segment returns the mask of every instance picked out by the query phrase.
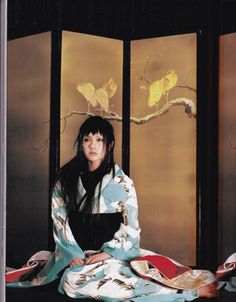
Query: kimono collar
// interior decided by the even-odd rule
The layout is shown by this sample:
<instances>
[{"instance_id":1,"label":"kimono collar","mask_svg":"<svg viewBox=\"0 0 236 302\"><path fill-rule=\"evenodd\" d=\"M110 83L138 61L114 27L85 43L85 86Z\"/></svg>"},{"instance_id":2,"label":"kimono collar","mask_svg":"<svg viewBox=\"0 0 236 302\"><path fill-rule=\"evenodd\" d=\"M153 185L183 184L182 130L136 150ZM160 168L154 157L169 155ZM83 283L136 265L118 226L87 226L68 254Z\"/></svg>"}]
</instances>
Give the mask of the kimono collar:
<instances>
[{"instance_id":1,"label":"kimono collar","mask_svg":"<svg viewBox=\"0 0 236 302\"><path fill-rule=\"evenodd\" d=\"M113 170L111 170L110 173L105 175L102 180L101 188L101 192L103 191L108 184L112 181L113 177ZM81 177L79 177L78 186L78 200L80 200L86 193L86 191L84 187L82 182ZM123 172L121 168L116 164L115 165L115 177L123 175ZM94 195L96 201L96 198L99 194L99 188L100 184L98 184L95 189L95 193Z\"/></svg>"}]
</instances>

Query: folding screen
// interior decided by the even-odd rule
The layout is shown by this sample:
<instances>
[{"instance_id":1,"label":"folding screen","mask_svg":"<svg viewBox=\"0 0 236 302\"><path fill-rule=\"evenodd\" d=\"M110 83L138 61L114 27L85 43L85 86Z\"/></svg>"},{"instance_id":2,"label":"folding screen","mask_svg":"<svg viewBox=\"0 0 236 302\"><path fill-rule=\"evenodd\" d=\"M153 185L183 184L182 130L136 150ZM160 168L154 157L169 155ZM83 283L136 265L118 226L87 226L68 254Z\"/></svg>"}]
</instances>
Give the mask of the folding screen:
<instances>
[{"instance_id":1,"label":"folding screen","mask_svg":"<svg viewBox=\"0 0 236 302\"><path fill-rule=\"evenodd\" d=\"M131 152L130 156L131 170L131 176L135 182L138 195L140 221L142 229L141 237L142 246L159 253L167 255L183 263L190 265L196 265L196 150L196 34L187 34L132 41L131 46Z\"/></svg>"},{"instance_id":2,"label":"folding screen","mask_svg":"<svg viewBox=\"0 0 236 302\"><path fill-rule=\"evenodd\" d=\"M135 183L139 204L139 214L142 231L142 247L167 255L188 265L196 265L196 227L197 223L196 208L196 34L187 34L134 41L131 42L131 60L130 64L131 84L130 97L131 115L130 119L131 125L130 156L131 177ZM35 252L47 244L47 236L48 182L48 146L49 134L50 34L46 33L9 42L9 115L8 137L9 141L8 182L13 183L14 195L9 186L8 201L9 218L7 227L9 236L9 261L11 257L11 246L16 245L11 236L14 232L12 223L15 218L15 210L23 211L28 216L25 220L30 222L30 211L38 211L42 227L36 226L28 229L23 242L18 244L32 247ZM60 167L74 156L74 144L79 127L86 117L92 114L101 115L110 120L114 127L116 136L115 161L121 166L122 134L122 86L125 69L123 69L123 41L85 34L62 31L61 82L61 102ZM19 121L18 131L22 131L17 136L23 149L15 150L13 134ZM91 88L97 92L98 100L93 104L88 94ZM99 97L108 87L110 91L108 98ZM40 240L34 245L34 238L40 232L45 235L39 235ZM16 199L20 194L24 194L20 206ZM123 104L129 108L128 98ZM22 165L26 160L23 156L27 157L27 165ZM19 228L18 232L23 232L23 228ZM23 256L28 257L32 253L28 253ZM17 50L18 56L14 55Z\"/></svg>"},{"instance_id":3,"label":"folding screen","mask_svg":"<svg viewBox=\"0 0 236 302\"><path fill-rule=\"evenodd\" d=\"M8 42L8 57L7 70L8 76L7 83L8 89L7 112L7 206L6 229L7 261L8 265L12 265L15 263L23 264L34 253L39 250L47 248L49 187L48 188L49 163L48 144L49 140L50 100L50 67L51 33L45 33L18 39Z\"/></svg>"}]
</instances>

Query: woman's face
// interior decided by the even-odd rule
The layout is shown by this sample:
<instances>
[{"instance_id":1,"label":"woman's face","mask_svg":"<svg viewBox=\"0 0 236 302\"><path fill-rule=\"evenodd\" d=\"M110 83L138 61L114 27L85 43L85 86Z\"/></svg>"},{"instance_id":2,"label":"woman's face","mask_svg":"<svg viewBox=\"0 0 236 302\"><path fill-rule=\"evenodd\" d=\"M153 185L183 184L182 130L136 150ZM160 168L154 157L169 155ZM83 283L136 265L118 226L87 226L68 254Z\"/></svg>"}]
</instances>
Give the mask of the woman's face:
<instances>
[{"instance_id":1,"label":"woman's face","mask_svg":"<svg viewBox=\"0 0 236 302\"><path fill-rule=\"evenodd\" d=\"M89 167L92 168L89 170L94 170L98 168L101 164L105 157L106 153L106 144L104 143L103 134L102 136L99 132L94 134L90 133L86 136L84 136L83 141L83 149L85 156L88 160L90 165Z\"/></svg>"}]
</instances>

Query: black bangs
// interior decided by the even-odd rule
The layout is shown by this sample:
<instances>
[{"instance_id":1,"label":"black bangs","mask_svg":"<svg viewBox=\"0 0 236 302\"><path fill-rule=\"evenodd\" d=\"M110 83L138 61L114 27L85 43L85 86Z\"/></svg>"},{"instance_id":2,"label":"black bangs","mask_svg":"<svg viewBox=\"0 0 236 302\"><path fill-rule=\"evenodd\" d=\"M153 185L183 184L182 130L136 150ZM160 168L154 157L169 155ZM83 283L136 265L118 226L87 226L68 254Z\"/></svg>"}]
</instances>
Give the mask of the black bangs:
<instances>
[{"instance_id":1,"label":"black bangs","mask_svg":"<svg viewBox=\"0 0 236 302\"><path fill-rule=\"evenodd\" d=\"M107 121L101 117L99 116L93 116L89 118L82 124L82 125L80 129L78 140L82 141L83 137L89 135L91 132L94 136L94 134L99 133L102 135L107 142L109 144L114 141L114 134L112 125Z\"/></svg>"},{"instance_id":2,"label":"black bangs","mask_svg":"<svg viewBox=\"0 0 236 302\"><path fill-rule=\"evenodd\" d=\"M106 139L106 135L107 136L105 132L104 130L103 132L103 129L95 127L90 127L92 128L86 129L86 131L82 133L81 131L80 135L81 139L86 136L88 136L91 132L94 135L98 133L102 135L104 139Z\"/></svg>"}]
</instances>

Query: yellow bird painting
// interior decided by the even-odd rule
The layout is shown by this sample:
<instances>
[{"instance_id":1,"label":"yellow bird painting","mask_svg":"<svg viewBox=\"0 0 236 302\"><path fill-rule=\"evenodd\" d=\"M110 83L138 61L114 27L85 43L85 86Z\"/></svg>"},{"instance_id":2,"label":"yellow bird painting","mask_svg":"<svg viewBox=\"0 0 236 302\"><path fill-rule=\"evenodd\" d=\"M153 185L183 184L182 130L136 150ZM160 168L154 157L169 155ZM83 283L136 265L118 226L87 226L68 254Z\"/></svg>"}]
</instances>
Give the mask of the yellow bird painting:
<instances>
[{"instance_id":1,"label":"yellow bird painting","mask_svg":"<svg viewBox=\"0 0 236 302\"><path fill-rule=\"evenodd\" d=\"M167 73L162 79L164 87L163 94L167 94L169 91L171 89L176 85L178 77L177 76L177 75L174 70L170 70L172 71L168 71Z\"/></svg>"},{"instance_id":2,"label":"yellow bird painting","mask_svg":"<svg viewBox=\"0 0 236 302\"><path fill-rule=\"evenodd\" d=\"M99 105L102 113L102 111L109 112L109 99L115 95L117 91L117 85L115 81L111 78L100 88L96 89L94 85L92 83L88 82L84 82L76 86L77 91L81 93L84 96L88 103L88 112L90 112L90 106L95 107Z\"/></svg>"},{"instance_id":3,"label":"yellow bird painting","mask_svg":"<svg viewBox=\"0 0 236 302\"><path fill-rule=\"evenodd\" d=\"M158 110L158 106L162 96L166 94L167 100L168 103L168 96L169 90L173 88L176 85L178 77L174 70L169 70L166 75L161 78L160 80L157 80L150 84L149 89L148 106L151 107L156 106L156 110Z\"/></svg>"}]
</instances>

